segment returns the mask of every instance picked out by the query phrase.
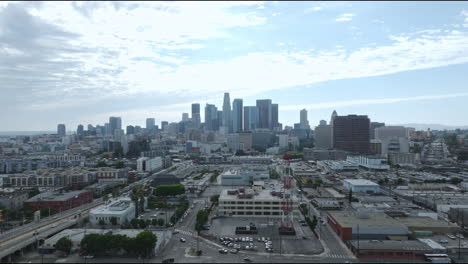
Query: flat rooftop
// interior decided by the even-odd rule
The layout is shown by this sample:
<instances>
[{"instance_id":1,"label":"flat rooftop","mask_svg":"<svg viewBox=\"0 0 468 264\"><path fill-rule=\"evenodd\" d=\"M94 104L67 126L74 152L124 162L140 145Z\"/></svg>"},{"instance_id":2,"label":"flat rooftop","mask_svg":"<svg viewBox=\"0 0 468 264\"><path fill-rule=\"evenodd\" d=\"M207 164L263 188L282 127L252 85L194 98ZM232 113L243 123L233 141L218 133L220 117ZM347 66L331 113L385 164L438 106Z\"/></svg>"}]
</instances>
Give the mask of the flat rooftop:
<instances>
[{"instance_id":1,"label":"flat rooftop","mask_svg":"<svg viewBox=\"0 0 468 264\"><path fill-rule=\"evenodd\" d=\"M405 250L432 251L432 248L426 244L420 241L416 240L405 240L401 241L391 240L359 240L359 246L360 250ZM358 246L358 240L351 240L350 242L356 249Z\"/></svg>"},{"instance_id":2,"label":"flat rooftop","mask_svg":"<svg viewBox=\"0 0 468 264\"><path fill-rule=\"evenodd\" d=\"M362 229L367 228L399 228L406 229L408 228L397 220L389 216L382 212L331 212L331 211L327 213L332 216L342 227L351 228L357 228L358 224Z\"/></svg>"},{"instance_id":3,"label":"flat rooftop","mask_svg":"<svg viewBox=\"0 0 468 264\"><path fill-rule=\"evenodd\" d=\"M428 217L408 216L410 217L401 217L397 219L399 222L405 225L409 228L421 228L422 231L425 228L447 228L449 227L454 228L458 228L457 224L452 223L448 223L444 221L438 220Z\"/></svg>"},{"instance_id":4,"label":"flat rooftop","mask_svg":"<svg viewBox=\"0 0 468 264\"><path fill-rule=\"evenodd\" d=\"M80 194L88 192L89 191L83 190L78 190L80 191L75 191L63 192L61 193L57 191L49 192L45 192L37 195L27 200L26 202L48 201L66 201L73 198L74 197L80 195Z\"/></svg>"},{"instance_id":5,"label":"flat rooftop","mask_svg":"<svg viewBox=\"0 0 468 264\"><path fill-rule=\"evenodd\" d=\"M263 190L259 192L253 192L254 194L252 198L247 198L241 200L244 200L253 200L251 201L258 200L267 200L278 201L282 201L283 199L278 196L274 196L270 193L274 190L269 189L271 190L266 189L268 190ZM229 196L228 191L232 191L237 189L226 189L221 192L219 199L222 200L240 200L242 199L238 198L238 195L230 195ZM298 200L296 196L292 195L291 199L296 201ZM245 189L248 194L248 190L252 190L250 189Z\"/></svg>"},{"instance_id":6,"label":"flat rooftop","mask_svg":"<svg viewBox=\"0 0 468 264\"><path fill-rule=\"evenodd\" d=\"M366 186L379 186L378 184L366 179L346 179L343 181L353 185Z\"/></svg>"}]
</instances>

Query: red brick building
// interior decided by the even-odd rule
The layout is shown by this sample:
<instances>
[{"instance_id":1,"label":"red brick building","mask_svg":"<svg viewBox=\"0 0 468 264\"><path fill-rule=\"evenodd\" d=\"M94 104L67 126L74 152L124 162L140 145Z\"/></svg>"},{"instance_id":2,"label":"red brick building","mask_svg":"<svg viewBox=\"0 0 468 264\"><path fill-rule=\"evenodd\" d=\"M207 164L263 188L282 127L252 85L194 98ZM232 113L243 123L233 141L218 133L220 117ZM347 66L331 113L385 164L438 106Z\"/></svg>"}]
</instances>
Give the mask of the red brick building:
<instances>
[{"instance_id":1,"label":"red brick building","mask_svg":"<svg viewBox=\"0 0 468 264\"><path fill-rule=\"evenodd\" d=\"M50 208L54 212L59 212L74 208L93 201L93 194L89 191L82 190L78 191L72 191L64 192L60 191L48 192L42 193L31 198L24 202L24 205L30 206L36 210L39 210L43 208Z\"/></svg>"},{"instance_id":2,"label":"red brick building","mask_svg":"<svg viewBox=\"0 0 468 264\"><path fill-rule=\"evenodd\" d=\"M411 259L424 260L424 254L428 254L433 253L433 249L426 244L417 240L406 240L402 241L388 240L359 240L359 243L357 240L353 240L348 243L351 250L358 258L376 259L380 259L384 258L389 259Z\"/></svg>"}]
</instances>

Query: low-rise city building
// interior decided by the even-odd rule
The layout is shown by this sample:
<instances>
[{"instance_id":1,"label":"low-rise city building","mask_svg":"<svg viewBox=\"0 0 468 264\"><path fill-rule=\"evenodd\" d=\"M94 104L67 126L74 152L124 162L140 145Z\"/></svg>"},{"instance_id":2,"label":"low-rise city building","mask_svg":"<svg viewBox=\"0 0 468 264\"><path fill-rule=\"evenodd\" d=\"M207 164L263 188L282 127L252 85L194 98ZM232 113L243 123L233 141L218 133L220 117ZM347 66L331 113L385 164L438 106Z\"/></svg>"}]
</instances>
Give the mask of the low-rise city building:
<instances>
[{"instance_id":1,"label":"low-rise city building","mask_svg":"<svg viewBox=\"0 0 468 264\"><path fill-rule=\"evenodd\" d=\"M37 210L45 208L49 208L55 212L59 212L74 208L93 201L93 194L89 191L82 190L78 191L70 191L66 192L62 191L57 191L47 192L41 193L25 201L24 203L25 207L27 205Z\"/></svg>"},{"instance_id":2,"label":"low-rise city building","mask_svg":"<svg viewBox=\"0 0 468 264\"><path fill-rule=\"evenodd\" d=\"M348 190L352 190L353 193L361 192L366 193L380 193L380 188L379 184L373 182L365 179L345 179L343 182L343 186Z\"/></svg>"},{"instance_id":3,"label":"low-rise city building","mask_svg":"<svg viewBox=\"0 0 468 264\"><path fill-rule=\"evenodd\" d=\"M116 224L119 225L126 224L130 223L131 219L135 218L135 206L133 201L129 198L122 198L113 200L90 211L90 222L94 225L99 225L101 222L108 225L112 223L111 219L114 218L116 219Z\"/></svg>"}]
</instances>

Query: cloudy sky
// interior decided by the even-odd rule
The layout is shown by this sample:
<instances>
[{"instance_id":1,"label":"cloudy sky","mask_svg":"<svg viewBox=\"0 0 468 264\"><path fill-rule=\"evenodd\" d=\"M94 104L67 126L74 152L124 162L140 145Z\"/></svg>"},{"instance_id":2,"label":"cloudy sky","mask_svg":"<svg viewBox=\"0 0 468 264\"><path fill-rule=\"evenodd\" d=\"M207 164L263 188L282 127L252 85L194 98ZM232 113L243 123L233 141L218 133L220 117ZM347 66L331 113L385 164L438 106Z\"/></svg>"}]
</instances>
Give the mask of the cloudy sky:
<instances>
[{"instance_id":1,"label":"cloudy sky","mask_svg":"<svg viewBox=\"0 0 468 264\"><path fill-rule=\"evenodd\" d=\"M280 105L279 122L289 125L299 121L299 109L308 108L310 124L315 126L321 118L328 120L334 108L340 114L367 114L372 120L391 124L414 123L435 123L449 125L468 125L468 2L279 2L0 2L0 131L17 130L55 130L57 123L65 123L68 131L80 124L103 124L112 115L121 116L124 124L143 125L146 117L155 117L157 121L180 121L182 112L190 112L190 103L197 102L202 105L202 118L205 103L213 103L221 107L224 92L230 92L232 98L244 98L244 105L254 105L256 99L269 98Z\"/></svg>"}]
</instances>

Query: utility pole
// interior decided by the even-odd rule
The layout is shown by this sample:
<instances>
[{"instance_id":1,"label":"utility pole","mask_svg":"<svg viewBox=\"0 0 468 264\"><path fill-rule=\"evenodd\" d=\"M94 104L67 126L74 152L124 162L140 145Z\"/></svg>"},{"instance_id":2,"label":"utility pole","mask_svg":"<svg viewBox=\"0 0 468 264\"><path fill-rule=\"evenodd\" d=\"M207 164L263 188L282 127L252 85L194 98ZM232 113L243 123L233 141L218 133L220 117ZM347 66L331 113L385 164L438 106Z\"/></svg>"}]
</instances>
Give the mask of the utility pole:
<instances>
[{"instance_id":1,"label":"utility pole","mask_svg":"<svg viewBox=\"0 0 468 264\"><path fill-rule=\"evenodd\" d=\"M358 247L357 252L357 257L359 257L360 253L360 246L359 242L360 244L359 231L359 223L357 226L357 243Z\"/></svg>"}]
</instances>

